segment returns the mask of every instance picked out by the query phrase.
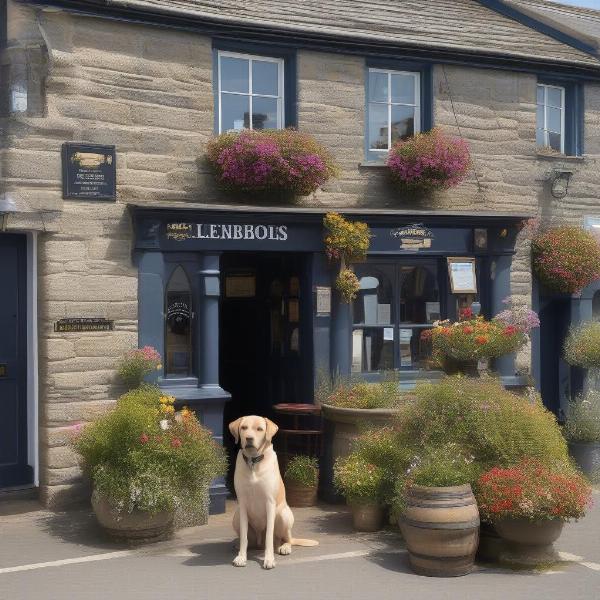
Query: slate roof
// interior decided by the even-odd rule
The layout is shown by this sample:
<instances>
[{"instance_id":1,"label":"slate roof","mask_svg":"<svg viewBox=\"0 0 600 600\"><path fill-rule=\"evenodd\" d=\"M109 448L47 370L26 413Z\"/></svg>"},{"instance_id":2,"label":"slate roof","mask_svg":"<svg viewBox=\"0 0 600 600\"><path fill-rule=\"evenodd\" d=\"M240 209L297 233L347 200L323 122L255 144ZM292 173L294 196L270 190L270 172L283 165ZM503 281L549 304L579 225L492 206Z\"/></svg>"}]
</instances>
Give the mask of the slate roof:
<instances>
[{"instance_id":1,"label":"slate roof","mask_svg":"<svg viewBox=\"0 0 600 600\"><path fill-rule=\"evenodd\" d=\"M434 49L448 49L505 56L600 68L600 59L537 31L482 5L476 0L107 0L105 5L149 12L162 12L197 20L205 20L252 27L265 27L297 33L307 32L312 35L333 36L360 41L376 40L381 43L415 46Z\"/></svg>"}]
</instances>

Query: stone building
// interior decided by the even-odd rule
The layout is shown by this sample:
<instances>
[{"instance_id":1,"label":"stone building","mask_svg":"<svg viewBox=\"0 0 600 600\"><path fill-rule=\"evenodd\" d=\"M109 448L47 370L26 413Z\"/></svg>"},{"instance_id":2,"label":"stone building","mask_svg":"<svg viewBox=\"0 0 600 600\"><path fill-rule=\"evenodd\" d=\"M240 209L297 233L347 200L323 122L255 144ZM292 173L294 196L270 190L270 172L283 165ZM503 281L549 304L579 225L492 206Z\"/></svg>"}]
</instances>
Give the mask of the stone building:
<instances>
[{"instance_id":1,"label":"stone building","mask_svg":"<svg viewBox=\"0 0 600 600\"><path fill-rule=\"evenodd\" d=\"M76 458L68 445L71 426L90 419L114 402L119 392L114 363L126 350L149 344L161 351L166 368L158 382L195 407L218 438L224 416L269 409L275 402L312 402L318 372L362 372L374 378L380 370L398 368L404 385L435 374L421 369L418 333L436 318L456 316L456 296L449 290L447 257L475 258L479 285L476 297L485 315L495 315L507 295L520 304L541 303L531 274L527 236L519 224L530 217L583 224L599 216L600 154L600 11L558 7L547 0L431 0L419 2L309 1L98 0L6 0L1 3L1 108L0 271L4 283L0 309L0 488L35 486L44 502L53 507L79 497L83 490ZM260 122L271 127L292 126L312 134L332 152L342 172L314 195L286 205L231 197L218 188L204 158L206 143L217 132L250 125L249 101L260 107ZM403 197L389 185L384 160L391 137L429 129L433 124L469 142L474 168L460 186L416 200ZM360 267L366 293L360 310L345 305L331 292L333 272L323 253L321 220L328 209L369 222L375 236L369 261ZM116 199L66 197L63 172L71 142L116 167ZM498 364L506 385L517 384L530 372L541 386L540 364L557 365L559 347L542 344L537 336L531 349ZM187 305L188 329L173 343L167 319L171 300ZM433 238L431 246L403 251L397 235L417 224ZM62 330L56 323L76 318L106 320L114 329L76 332ZM184 223L199 233L183 242L168 238L169 225ZM556 198L551 193L552 179L572 170L567 196ZM549 390L559 390L565 372L550 366ZM567 391L548 394L547 404L558 411ZM222 234L239 225L246 235ZM265 232L286 231L279 239Z\"/></svg>"}]
</instances>

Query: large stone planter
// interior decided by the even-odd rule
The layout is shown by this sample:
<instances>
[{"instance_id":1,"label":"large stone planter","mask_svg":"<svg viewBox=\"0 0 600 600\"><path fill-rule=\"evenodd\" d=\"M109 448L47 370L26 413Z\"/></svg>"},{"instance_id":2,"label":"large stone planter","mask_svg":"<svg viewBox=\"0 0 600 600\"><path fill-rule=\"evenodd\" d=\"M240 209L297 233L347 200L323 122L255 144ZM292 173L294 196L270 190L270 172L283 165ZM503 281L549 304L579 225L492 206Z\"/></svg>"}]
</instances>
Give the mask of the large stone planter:
<instances>
[{"instance_id":1,"label":"large stone planter","mask_svg":"<svg viewBox=\"0 0 600 600\"><path fill-rule=\"evenodd\" d=\"M581 470L590 480L596 482L600 481L600 442L579 442L569 441L568 446L570 455Z\"/></svg>"},{"instance_id":2,"label":"large stone planter","mask_svg":"<svg viewBox=\"0 0 600 600\"><path fill-rule=\"evenodd\" d=\"M565 522L557 519L538 521L531 521L524 519L503 519L493 524L500 537L506 542L506 550L500 555L500 561L513 565L536 566L550 564L559 560L558 554L552 545L560 536Z\"/></svg>"},{"instance_id":3,"label":"large stone planter","mask_svg":"<svg viewBox=\"0 0 600 600\"><path fill-rule=\"evenodd\" d=\"M399 409L361 409L341 408L322 404L322 414L325 420L325 438L321 468L320 493L327 502L340 503L344 502L344 498L336 492L333 485L333 466L337 458L350 455L353 442L365 428L382 427L393 422L395 416L399 413Z\"/></svg>"},{"instance_id":4,"label":"large stone planter","mask_svg":"<svg viewBox=\"0 0 600 600\"><path fill-rule=\"evenodd\" d=\"M91 501L93 509L99 524L106 533L115 540L136 544L159 541L168 538L173 532L174 511L162 511L155 514L136 510L130 513L122 513L116 510L107 499L94 490Z\"/></svg>"},{"instance_id":5,"label":"large stone planter","mask_svg":"<svg viewBox=\"0 0 600 600\"><path fill-rule=\"evenodd\" d=\"M412 486L407 490L405 511L398 521L407 546L411 568L418 574L439 577L450 577L466 575L472 570L479 539L479 530L480 522L477 504L470 485L439 487Z\"/></svg>"}]
</instances>

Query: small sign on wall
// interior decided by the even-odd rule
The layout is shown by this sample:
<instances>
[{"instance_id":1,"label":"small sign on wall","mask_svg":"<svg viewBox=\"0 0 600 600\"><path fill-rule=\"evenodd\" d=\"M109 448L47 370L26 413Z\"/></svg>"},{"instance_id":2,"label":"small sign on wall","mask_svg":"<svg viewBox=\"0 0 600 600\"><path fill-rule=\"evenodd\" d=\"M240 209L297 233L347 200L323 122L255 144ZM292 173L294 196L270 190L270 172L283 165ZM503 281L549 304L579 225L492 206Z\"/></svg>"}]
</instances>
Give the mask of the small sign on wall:
<instances>
[{"instance_id":1,"label":"small sign on wall","mask_svg":"<svg viewBox=\"0 0 600 600\"><path fill-rule=\"evenodd\" d=\"M316 294L316 312L318 316L327 316L331 314L331 287L318 286L315 288Z\"/></svg>"},{"instance_id":2,"label":"small sign on wall","mask_svg":"<svg viewBox=\"0 0 600 600\"><path fill-rule=\"evenodd\" d=\"M81 144L67 142L62 145L62 163L63 199L93 200L116 200L116 157L115 146Z\"/></svg>"},{"instance_id":3,"label":"small sign on wall","mask_svg":"<svg viewBox=\"0 0 600 600\"><path fill-rule=\"evenodd\" d=\"M477 294L477 288L475 262L475 258L453 257L448 257L448 266L451 289L452 294Z\"/></svg>"},{"instance_id":4,"label":"small sign on wall","mask_svg":"<svg viewBox=\"0 0 600 600\"><path fill-rule=\"evenodd\" d=\"M54 332L84 332L107 331L114 331L114 321L101 318L64 318L54 323Z\"/></svg>"}]
</instances>

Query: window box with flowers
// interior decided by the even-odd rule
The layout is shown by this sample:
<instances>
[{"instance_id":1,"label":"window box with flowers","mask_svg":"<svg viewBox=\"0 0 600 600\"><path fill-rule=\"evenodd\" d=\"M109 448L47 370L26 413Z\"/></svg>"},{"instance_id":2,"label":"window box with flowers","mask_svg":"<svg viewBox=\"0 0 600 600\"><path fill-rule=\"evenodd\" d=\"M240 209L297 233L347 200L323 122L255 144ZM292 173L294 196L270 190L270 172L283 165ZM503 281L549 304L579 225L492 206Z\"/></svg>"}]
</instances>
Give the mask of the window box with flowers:
<instances>
[{"instance_id":1,"label":"window box with flowers","mask_svg":"<svg viewBox=\"0 0 600 600\"><path fill-rule=\"evenodd\" d=\"M271 130L247 130L223 133L209 142L207 149L207 159L214 171L217 182L228 191L245 194L287 198L312 194L338 172L330 152L308 134L291 129Z\"/></svg>"}]
</instances>

